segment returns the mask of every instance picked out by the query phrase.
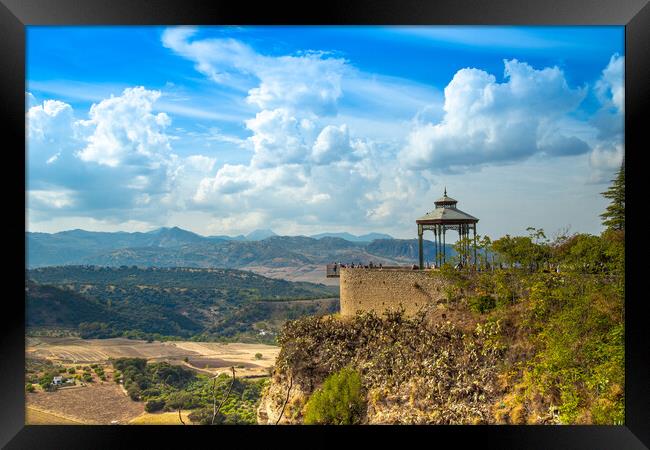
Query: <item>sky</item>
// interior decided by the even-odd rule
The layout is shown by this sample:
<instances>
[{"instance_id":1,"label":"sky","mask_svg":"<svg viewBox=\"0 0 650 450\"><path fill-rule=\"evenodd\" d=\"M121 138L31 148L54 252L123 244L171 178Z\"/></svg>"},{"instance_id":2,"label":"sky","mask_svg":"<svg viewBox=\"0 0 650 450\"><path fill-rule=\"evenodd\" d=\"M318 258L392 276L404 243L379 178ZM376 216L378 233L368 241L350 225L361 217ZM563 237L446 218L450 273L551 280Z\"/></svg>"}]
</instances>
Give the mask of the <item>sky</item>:
<instances>
[{"instance_id":1,"label":"sky","mask_svg":"<svg viewBox=\"0 0 650 450\"><path fill-rule=\"evenodd\" d=\"M600 216L608 202L601 196L622 163L624 148L624 28L611 26L549 27L443 26L356 26L62 27L28 26L27 31L26 130L26 217L28 231L53 232L80 228L95 231L148 231L165 226L177 226L204 235L236 235L269 228L281 235L307 235L325 232L383 232L399 238L417 237L416 219L431 210L445 189L462 210L480 219L476 231L493 237L526 234L526 227L543 228L549 236L560 230L597 234L602 231Z\"/></svg>"}]
</instances>

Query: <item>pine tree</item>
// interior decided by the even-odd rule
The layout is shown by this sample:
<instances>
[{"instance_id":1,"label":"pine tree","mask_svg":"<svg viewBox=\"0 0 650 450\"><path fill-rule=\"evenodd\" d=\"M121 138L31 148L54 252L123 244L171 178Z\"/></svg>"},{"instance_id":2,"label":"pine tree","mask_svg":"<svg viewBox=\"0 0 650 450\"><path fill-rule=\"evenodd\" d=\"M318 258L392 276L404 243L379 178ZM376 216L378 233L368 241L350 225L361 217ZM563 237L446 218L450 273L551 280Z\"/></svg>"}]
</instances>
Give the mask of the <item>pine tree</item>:
<instances>
[{"instance_id":1,"label":"pine tree","mask_svg":"<svg viewBox=\"0 0 650 450\"><path fill-rule=\"evenodd\" d=\"M625 171L624 160L616 178L612 180L612 184L606 192L600 193L606 198L611 199L610 203L603 214L599 215L603 220L602 224L609 229L618 230L625 230Z\"/></svg>"}]
</instances>

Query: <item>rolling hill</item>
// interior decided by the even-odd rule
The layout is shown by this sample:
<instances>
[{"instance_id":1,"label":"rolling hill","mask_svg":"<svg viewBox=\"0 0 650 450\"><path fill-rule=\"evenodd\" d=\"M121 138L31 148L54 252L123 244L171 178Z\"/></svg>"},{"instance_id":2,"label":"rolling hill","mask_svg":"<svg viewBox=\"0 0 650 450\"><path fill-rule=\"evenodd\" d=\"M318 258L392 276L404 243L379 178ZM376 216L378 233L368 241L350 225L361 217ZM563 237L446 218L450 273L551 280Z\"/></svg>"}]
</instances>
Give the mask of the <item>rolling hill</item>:
<instances>
[{"instance_id":1,"label":"rolling hill","mask_svg":"<svg viewBox=\"0 0 650 450\"><path fill-rule=\"evenodd\" d=\"M41 327L73 329L85 337L103 338L120 336L141 338L168 336L206 340L235 339L269 342L284 321L306 315L335 312L338 307L338 289L317 284L271 279L250 272L228 269L153 268L78 266L59 266L29 270L26 274L26 306L28 327Z\"/></svg>"}]
</instances>

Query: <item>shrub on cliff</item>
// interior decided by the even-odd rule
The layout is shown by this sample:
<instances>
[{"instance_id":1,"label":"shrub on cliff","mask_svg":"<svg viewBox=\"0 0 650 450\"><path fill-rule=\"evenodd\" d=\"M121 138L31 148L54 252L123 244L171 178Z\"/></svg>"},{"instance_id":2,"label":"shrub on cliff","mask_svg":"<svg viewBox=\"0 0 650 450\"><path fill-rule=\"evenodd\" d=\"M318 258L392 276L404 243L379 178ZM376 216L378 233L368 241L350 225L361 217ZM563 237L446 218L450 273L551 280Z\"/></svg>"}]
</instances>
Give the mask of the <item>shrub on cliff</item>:
<instances>
[{"instance_id":1,"label":"shrub on cliff","mask_svg":"<svg viewBox=\"0 0 650 450\"><path fill-rule=\"evenodd\" d=\"M322 387L314 392L307 403L304 419L304 424L325 424L344 425L359 424L366 408L360 374L351 368L344 368L326 378Z\"/></svg>"},{"instance_id":2,"label":"shrub on cliff","mask_svg":"<svg viewBox=\"0 0 650 450\"><path fill-rule=\"evenodd\" d=\"M492 310L496 307L496 302L495 298L489 295L478 295L469 297L468 302L471 310L482 314L488 312Z\"/></svg>"}]
</instances>

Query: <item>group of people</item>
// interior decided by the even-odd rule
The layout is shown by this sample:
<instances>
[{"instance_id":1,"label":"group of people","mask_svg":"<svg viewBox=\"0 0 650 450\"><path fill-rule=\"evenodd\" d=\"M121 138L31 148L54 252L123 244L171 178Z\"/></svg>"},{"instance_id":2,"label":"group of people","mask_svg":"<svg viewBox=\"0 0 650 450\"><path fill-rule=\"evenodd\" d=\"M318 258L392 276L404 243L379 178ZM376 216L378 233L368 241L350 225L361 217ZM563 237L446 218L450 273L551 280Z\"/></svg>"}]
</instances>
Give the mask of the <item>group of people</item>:
<instances>
[{"instance_id":1,"label":"group of people","mask_svg":"<svg viewBox=\"0 0 650 450\"><path fill-rule=\"evenodd\" d=\"M358 263L355 265L354 263L348 264L343 263L339 262L332 262L334 274L335 273L337 272L339 268L362 268L371 269L375 268L382 269L383 267L382 263L376 264L372 262L369 262L369 264L365 265Z\"/></svg>"}]
</instances>

